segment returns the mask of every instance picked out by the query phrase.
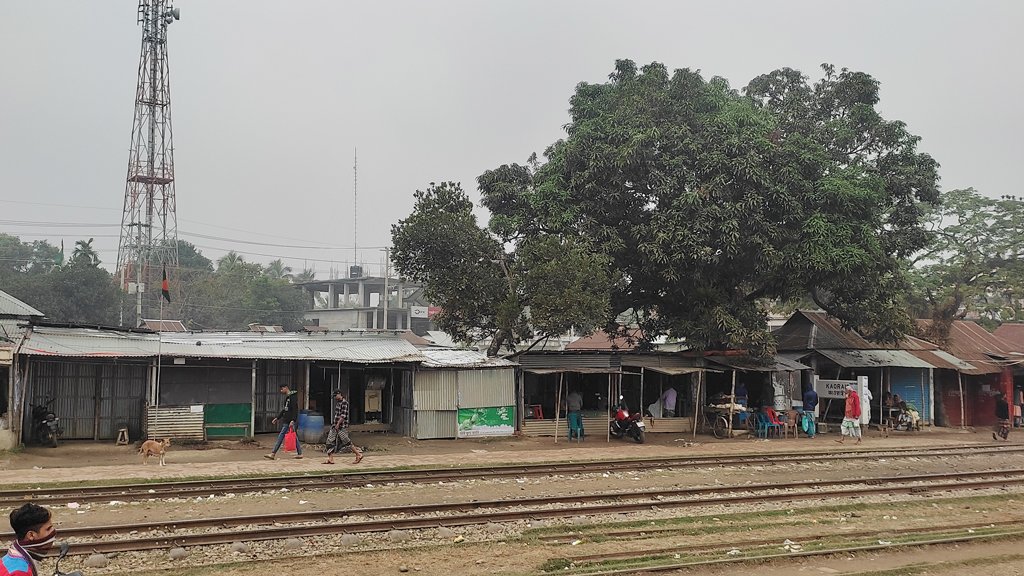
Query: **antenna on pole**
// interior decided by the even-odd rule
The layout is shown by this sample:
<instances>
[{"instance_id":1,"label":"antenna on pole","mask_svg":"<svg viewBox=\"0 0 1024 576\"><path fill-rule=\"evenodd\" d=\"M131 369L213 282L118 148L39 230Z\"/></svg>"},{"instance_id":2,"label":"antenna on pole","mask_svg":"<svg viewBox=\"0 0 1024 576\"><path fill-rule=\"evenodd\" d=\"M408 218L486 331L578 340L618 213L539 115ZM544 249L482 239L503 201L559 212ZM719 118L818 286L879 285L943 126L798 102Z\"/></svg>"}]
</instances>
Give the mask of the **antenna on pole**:
<instances>
[{"instance_id":1,"label":"antenna on pole","mask_svg":"<svg viewBox=\"0 0 1024 576\"><path fill-rule=\"evenodd\" d=\"M354 174L353 199L353 246L354 262L358 263L357 232L358 217L357 214L358 205L357 198L358 173L357 168L358 164L357 149L354 149L354 164L353 168Z\"/></svg>"}]
</instances>

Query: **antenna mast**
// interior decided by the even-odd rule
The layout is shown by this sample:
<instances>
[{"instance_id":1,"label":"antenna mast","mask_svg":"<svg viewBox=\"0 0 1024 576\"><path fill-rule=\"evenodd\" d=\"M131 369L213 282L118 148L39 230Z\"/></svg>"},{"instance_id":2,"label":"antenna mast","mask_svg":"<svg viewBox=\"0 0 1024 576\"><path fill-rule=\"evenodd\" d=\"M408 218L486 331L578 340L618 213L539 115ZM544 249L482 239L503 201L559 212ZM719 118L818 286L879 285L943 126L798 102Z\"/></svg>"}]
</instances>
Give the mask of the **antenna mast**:
<instances>
[{"instance_id":1,"label":"antenna mast","mask_svg":"<svg viewBox=\"0 0 1024 576\"><path fill-rule=\"evenodd\" d=\"M353 198L354 205L353 208L353 254L354 256L353 261L354 265L358 265L357 231L358 218L357 213L358 204L357 199L357 193L358 175L357 168L358 164L357 149L354 149L354 175Z\"/></svg>"},{"instance_id":2,"label":"antenna mast","mask_svg":"<svg viewBox=\"0 0 1024 576\"><path fill-rule=\"evenodd\" d=\"M176 277L178 264L173 152L171 123L169 76L167 54L167 26L180 18L180 10L171 6L169 0L139 0L137 21L143 30L135 109L117 262L117 275L122 288L136 295L136 326L141 326L144 315L144 303L156 310L160 290L156 289L164 266L171 269L170 274Z\"/></svg>"}]
</instances>

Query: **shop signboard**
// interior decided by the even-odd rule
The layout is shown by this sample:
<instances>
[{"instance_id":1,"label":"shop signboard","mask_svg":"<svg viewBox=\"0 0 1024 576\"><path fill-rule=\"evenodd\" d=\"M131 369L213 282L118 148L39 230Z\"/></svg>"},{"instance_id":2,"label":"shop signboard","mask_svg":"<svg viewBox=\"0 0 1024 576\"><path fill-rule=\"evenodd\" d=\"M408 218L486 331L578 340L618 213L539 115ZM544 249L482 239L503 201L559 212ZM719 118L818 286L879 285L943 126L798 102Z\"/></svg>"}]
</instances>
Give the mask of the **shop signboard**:
<instances>
[{"instance_id":1,"label":"shop signboard","mask_svg":"<svg viewBox=\"0 0 1024 576\"><path fill-rule=\"evenodd\" d=\"M856 386L858 382L854 380L831 380L817 379L815 389L820 398L828 398L845 399L845 390L848 385L852 385Z\"/></svg>"},{"instance_id":2,"label":"shop signboard","mask_svg":"<svg viewBox=\"0 0 1024 576\"><path fill-rule=\"evenodd\" d=\"M459 408L457 416L458 426L457 437L464 438L486 436L508 436L514 433L513 417L514 409L511 405L501 407L467 408Z\"/></svg>"}]
</instances>

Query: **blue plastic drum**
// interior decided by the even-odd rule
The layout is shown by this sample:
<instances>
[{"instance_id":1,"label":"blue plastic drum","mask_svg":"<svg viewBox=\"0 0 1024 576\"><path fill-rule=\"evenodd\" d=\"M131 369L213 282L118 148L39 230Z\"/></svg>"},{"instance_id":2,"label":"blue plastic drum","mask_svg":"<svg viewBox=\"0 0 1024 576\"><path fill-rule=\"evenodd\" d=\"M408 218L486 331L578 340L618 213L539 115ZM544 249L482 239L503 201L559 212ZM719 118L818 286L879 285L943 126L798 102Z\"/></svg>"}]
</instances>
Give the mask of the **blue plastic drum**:
<instances>
[{"instance_id":1,"label":"blue plastic drum","mask_svg":"<svg viewBox=\"0 0 1024 576\"><path fill-rule=\"evenodd\" d=\"M324 420L323 415L315 413L309 414L305 423L304 434L304 442L311 444L320 444L325 441L323 433L324 425Z\"/></svg>"}]
</instances>

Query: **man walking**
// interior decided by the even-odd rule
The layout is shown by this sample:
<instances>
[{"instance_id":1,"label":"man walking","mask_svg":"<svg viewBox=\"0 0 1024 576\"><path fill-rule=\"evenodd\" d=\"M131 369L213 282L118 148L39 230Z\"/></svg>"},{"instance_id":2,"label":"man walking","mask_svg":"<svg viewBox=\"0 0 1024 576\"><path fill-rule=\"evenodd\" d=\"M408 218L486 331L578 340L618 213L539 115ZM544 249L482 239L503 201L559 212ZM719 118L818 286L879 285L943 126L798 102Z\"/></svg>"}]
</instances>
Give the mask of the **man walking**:
<instances>
[{"instance_id":1,"label":"man walking","mask_svg":"<svg viewBox=\"0 0 1024 576\"><path fill-rule=\"evenodd\" d=\"M52 523L50 510L32 503L27 503L10 513L10 524L16 539L12 544L7 554L0 559L0 576L36 576L39 572L38 561L42 560L55 541L56 531Z\"/></svg>"},{"instance_id":2,"label":"man walking","mask_svg":"<svg viewBox=\"0 0 1024 576\"><path fill-rule=\"evenodd\" d=\"M339 451L348 448L357 456L353 464L358 464L363 456L356 446L352 443L348 432L350 405L341 390L334 390L332 395L334 399L333 416L333 424L328 434L327 443L327 460L324 464L334 465L334 454Z\"/></svg>"},{"instance_id":3,"label":"man walking","mask_svg":"<svg viewBox=\"0 0 1024 576\"><path fill-rule=\"evenodd\" d=\"M843 444L846 436L857 437L855 444L859 445L862 441L861 436L860 420L861 412L861 403L853 385L846 386L846 402L843 422L841 425L841 437L835 442Z\"/></svg>"},{"instance_id":4,"label":"man walking","mask_svg":"<svg viewBox=\"0 0 1024 576\"><path fill-rule=\"evenodd\" d=\"M276 459L276 454L283 442L287 433L294 425L298 418L298 396L297 391L291 391L288 385L282 385L279 389L281 393L285 395L285 401L284 406L276 418L272 419L272 424L277 424L281 421L282 427L278 439L272 452L264 457L272 460ZM296 459L302 459L302 452L301 443L296 442Z\"/></svg>"}]
</instances>

